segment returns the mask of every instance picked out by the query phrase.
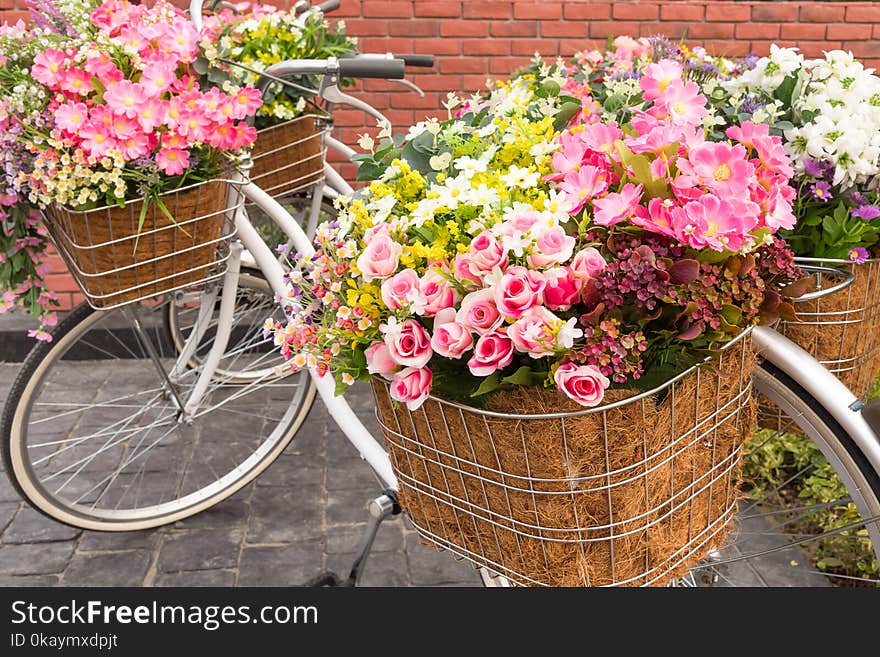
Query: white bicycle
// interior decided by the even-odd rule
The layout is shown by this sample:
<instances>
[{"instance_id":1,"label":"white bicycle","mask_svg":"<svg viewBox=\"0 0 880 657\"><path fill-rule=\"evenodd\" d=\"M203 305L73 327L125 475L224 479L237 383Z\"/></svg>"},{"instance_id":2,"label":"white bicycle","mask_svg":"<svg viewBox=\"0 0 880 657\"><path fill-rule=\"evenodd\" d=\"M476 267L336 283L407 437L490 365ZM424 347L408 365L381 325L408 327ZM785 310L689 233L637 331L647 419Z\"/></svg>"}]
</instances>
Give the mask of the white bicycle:
<instances>
[{"instance_id":1,"label":"white bicycle","mask_svg":"<svg viewBox=\"0 0 880 657\"><path fill-rule=\"evenodd\" d=\"M342 397L336 397L331 377L290 375L260 327L271 311L284 312L270 294L283 303L286 293L285 270L240 203L233 199L227 212L238 237L230 244L225 274L194 289L180 290L100 312L83 303L54 329L52 343L37 343L25 362L9 396L0 425L0 445L8 474L23 497L35 508L60 522L91 530L126 531L156 527L196 514L228 497L259 475L287 446L305 420L317 391L329 414L377 476L379 493L370 505L371 518L361 552L347 578L323 577L317 583L356 583L381 520L400 511L396 497L398 485L388 454ZM854 504L860 520L829 531L781 539L778 544L749 551L747 544L703 567L710 581L723 576L725 564L744 562L830 536L872 541L875 553L880 554L880 443L872 426L880 417L804 351L770 328L756 327L751 340L761 359L750 388L768 397L815 444L845 486L846 494L824 506ZM333 89L341 77L403 78L405 61L391 56L363 56L348 60L281 62L266 71L273 78L306 75L323 77L322 90ZM300 254L309 255L313 248L300 220L275 199L240 174L230 186L261 211ZM774 496L782 486L740 510L750 520L809 515L821 505L783 506ZM459 553L479 566L486 585L508 585L504 572L472 554ZM171 304L186 309L191 321L169 328L167 319ZM327 169L327 180L338 194L352 194L351 188ZM76 391L61 402L55 392L75 376ZM308 224L317 220L321 204L311 202ZM745 459L760 453L763 443L749 445ZM108 384L96 372L113 371ZM824 294L852 282L844 278ZM324 196L323 183L308 192ZM808 478L809 467L796 474Z\"/></svg>"}]
</instances>

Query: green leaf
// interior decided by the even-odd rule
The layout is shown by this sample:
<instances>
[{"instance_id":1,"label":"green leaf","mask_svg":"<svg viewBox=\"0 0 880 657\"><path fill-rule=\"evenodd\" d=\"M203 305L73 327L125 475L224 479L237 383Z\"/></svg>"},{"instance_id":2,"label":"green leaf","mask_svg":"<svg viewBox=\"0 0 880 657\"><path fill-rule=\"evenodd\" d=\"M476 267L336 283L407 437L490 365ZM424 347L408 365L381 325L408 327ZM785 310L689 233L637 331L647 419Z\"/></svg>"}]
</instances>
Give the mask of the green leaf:
<instances>
[{"instance_id":1,"label":"green leaf","mask_svg":"<svg viewBox=\"0 0 880 657\"><path fill-rule=\"evenodd\" d=\"M643 155L637 155L630 150L622 140L616 140L615 146L620 156L622 164L634 174L634 180L642 185L650 198L667 198L671 197L671 193L665 179L655 179L652 174L650 168L650 161Z\"/></svg>"},{"instance_id":2,"label":"green leaf","mask_svg":"<svg viewBox=\"0 0 880 657\"><path fill-rule=\"evenodd\" d=\"M500 376L497 371L484 379L476 391L471 394L471 397L478 397L489 393L499 388L500 384Z\"/></svg>"},{"instance_id":3,"label":"green leaf","mask_svg":"<svg viewBox=\"0 0 880 657\"><path fill-rule=\"evenodd\" d=\"M535 371L527 366L521 366L516 372L501 379L501 383L519 386L532 386L541 384L547 377L548 371L541 372Z\"/></svg>"}]
</instances>

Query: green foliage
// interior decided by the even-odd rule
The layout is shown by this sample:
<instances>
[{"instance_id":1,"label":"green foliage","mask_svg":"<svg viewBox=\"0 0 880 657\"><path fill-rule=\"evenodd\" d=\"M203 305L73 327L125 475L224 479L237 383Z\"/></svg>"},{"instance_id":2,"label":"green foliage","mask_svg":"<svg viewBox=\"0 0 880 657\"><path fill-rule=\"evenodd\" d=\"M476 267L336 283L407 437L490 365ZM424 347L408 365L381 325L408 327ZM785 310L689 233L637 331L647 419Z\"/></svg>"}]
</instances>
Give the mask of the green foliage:
<instances>
[{"instance_id":1,"label":"green foliage","mask_svg":"<svg viewBox=\"0 0 880 657\"><path fill-rule=\"evenodd\" d=\"M819 257L846 259L851 250L858 247L872 248L880 238L880 221L868 221L852 215L849 207L842 201L835 206L826 204L806 205L795 229L791 231L780 231L781 235L788 241L797 254Z\"/></svg>"}]
</instances>

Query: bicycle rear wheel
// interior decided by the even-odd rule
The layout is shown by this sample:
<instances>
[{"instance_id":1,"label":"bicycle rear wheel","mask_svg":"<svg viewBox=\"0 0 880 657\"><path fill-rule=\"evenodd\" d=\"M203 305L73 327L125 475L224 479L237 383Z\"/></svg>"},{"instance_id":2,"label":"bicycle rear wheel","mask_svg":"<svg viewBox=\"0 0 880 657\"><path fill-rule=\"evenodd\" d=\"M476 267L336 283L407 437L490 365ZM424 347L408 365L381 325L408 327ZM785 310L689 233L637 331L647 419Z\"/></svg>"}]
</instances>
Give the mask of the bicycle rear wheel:
<instances>
[{"instance_id":1,"label":"bicycle rear wheel","mask_svg":"<svg viewBox=\"0 0 880 657\"><path fill-rule=\"evenodd\" d=\"M162 318L168 311L168 297L136 307L145 331L140 335L133 329L126 308L100 312L81 304L52 331L53 342L37 344L26 359L7 400L0 426L0 448L8 474L21 495L40 512L67 524L91 530L129 531L159 526L193 515L230 496L263 471L287 446L306 417L316 392L308 375L280 375L270 364L279 355L258 340L233 342L221 362L240 376L233 378L215 377L191 423L180 421L174 395L185 401L201 370L188 367L168 381L177 353L170 341ZM147 357L151 347L158 358Z\"/></svg>"}]
</instances>

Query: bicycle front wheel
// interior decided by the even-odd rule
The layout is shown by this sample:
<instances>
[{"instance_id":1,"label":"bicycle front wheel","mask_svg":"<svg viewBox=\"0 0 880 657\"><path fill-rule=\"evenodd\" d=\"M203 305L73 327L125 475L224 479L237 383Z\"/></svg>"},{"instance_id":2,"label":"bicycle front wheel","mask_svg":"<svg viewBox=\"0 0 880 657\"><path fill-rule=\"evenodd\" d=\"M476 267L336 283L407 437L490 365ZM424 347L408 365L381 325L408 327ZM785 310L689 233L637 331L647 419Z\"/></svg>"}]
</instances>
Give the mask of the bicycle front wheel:
<instances>
[{"instance_id":1,"label":"bicycle front wheel","mask_svg":"<svg viewBox=\"0 0 880 657\"><path fill-rule=\"evenodd\" d=\"M286 448L307 415L316 391L308 375L283 375L266 365L278 354L260 346L257 338L224 357L227 366L239 375L233 379L215 376L191 422L181 421L177 399L186 400L201 370L198 366L173 371L177 351L169 342L164 317L168 312L169 297L136 307L144 332L133 331L126 308L98 312L83 303L52 331L53 342L37 344L28 356L12 388L0 424L0 445L7 472L21 495L39 511L66 524L90 530L127 531L156 527L193 515L230 496L262 472ZM263 372L262 376L242 376L249 372Z\"/></svg>"}]
</instances>

